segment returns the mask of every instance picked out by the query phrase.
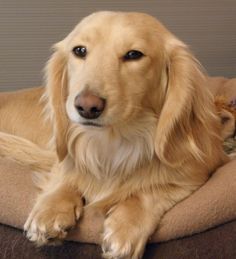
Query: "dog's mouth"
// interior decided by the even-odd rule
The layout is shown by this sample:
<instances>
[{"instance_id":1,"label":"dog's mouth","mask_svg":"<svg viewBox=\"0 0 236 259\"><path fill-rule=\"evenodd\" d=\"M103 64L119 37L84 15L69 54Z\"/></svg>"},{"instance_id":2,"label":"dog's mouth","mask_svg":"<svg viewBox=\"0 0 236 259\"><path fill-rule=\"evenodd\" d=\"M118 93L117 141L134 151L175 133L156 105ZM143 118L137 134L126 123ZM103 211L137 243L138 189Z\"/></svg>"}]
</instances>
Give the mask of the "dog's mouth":
<instances>
[{"instance_id":1,"label":"dog's mouth","mask_svg":"<svg viewBox=\"0 0 236 259\"><path fill-rule=\"evenodd\" d=\"M87 121L80 123L85 126L99 127L101 127L99 128L103 127L103 125L90 121Z\"/></svg>"}]
</instances>

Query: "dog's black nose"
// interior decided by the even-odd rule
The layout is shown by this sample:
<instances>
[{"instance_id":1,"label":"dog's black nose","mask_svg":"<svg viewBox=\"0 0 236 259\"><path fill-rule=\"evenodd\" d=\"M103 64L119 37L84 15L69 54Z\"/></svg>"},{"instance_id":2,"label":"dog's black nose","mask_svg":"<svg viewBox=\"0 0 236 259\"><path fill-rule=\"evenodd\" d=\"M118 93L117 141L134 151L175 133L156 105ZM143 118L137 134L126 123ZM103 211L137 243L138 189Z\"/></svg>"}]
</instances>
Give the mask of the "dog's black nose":
<instances>
[{"instance_id":1,"label":"dog's black nose","mask_svg":"<svg viewBox=\"0 0 236 259\"><path fill-rule=\"evenodd\" d=\"M106 102L105 99L102 98L88 92L86 92L78 95L75 99L74 104L77 110L81 117L88 119L95 119L99 117L102 113L104 110Z\"/></svg>"}]
</instances>

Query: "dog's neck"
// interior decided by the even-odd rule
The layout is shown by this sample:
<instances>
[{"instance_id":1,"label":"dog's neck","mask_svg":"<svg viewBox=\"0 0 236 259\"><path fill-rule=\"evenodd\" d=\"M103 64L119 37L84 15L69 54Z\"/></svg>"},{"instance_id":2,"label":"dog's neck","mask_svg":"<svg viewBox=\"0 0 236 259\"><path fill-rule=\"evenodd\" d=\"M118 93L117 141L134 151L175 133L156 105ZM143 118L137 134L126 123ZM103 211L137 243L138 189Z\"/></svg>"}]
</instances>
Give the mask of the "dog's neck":
<instances>
[{"instance_id":1,"label":"dog's neck","mask_svg":"<svg viewBox=\"0 0 236 259\"><path fill-rule=\"evenodd\" d=\"M119 127L106 127L102 128L88 127L73 125L68 136L69 140L69 152L73 159L76 167L78 171L86 172L92 174L98 179L112 179L118 175L119 177L124 179L136 170L152 160L154 155L154 136L156 124L156 118L148 116L143 116L143 117L131 123L125 124Z\"/></svg>"}]
</instances>

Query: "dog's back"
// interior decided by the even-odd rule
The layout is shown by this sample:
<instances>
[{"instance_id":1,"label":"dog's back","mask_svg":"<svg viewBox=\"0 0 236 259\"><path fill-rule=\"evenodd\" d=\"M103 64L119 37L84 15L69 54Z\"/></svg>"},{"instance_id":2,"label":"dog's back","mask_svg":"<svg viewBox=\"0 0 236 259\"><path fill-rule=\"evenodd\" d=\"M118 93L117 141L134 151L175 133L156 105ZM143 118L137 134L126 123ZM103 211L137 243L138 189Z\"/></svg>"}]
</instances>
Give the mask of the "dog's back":
<instances>
[{"instance_id":1,"label":"dog's back","mask_svg":"<svg viewBox=\"0 0 236 259\"><path fill-rule=\"evenodd\" d=\"M13 92L0 93L0 132L4 132L10 134L27 139L40 146L41 147L46 147L49 141L51 134L51 127L50 122L45 122L43 115L43 111L44 105L40 98L42 97L44 89L43 87L37 87L24 90Z\"/></svg>"}]
</instances>

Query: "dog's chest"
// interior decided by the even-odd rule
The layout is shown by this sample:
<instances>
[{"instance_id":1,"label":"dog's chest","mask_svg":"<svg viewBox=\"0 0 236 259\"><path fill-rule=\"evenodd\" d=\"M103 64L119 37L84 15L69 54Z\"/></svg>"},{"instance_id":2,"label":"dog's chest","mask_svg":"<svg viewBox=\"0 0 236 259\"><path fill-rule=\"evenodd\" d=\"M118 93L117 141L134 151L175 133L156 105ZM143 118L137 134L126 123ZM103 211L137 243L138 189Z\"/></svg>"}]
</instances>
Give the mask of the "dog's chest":
<instances>
[{"instance_id":1,"label":"dog's chest","mask_svg":"<svg viewBox=\"0 0 236 259\"><path fill-rule=\"evenodd\" d=\"M117 134L116 135L108 134L102 131L100 132L87 132L78 138L77 142L77 146L75 158L76 158L77 167L82 168L86 168L86 171L93 175L98 179L107 179L112 178L123 177L130 174L138 167L143 163L151 159L154 153L154 149L153 145L148 136L144 135L137 136L135 135L127 137L123 137Z\"/></svg>"}]
</instances>

